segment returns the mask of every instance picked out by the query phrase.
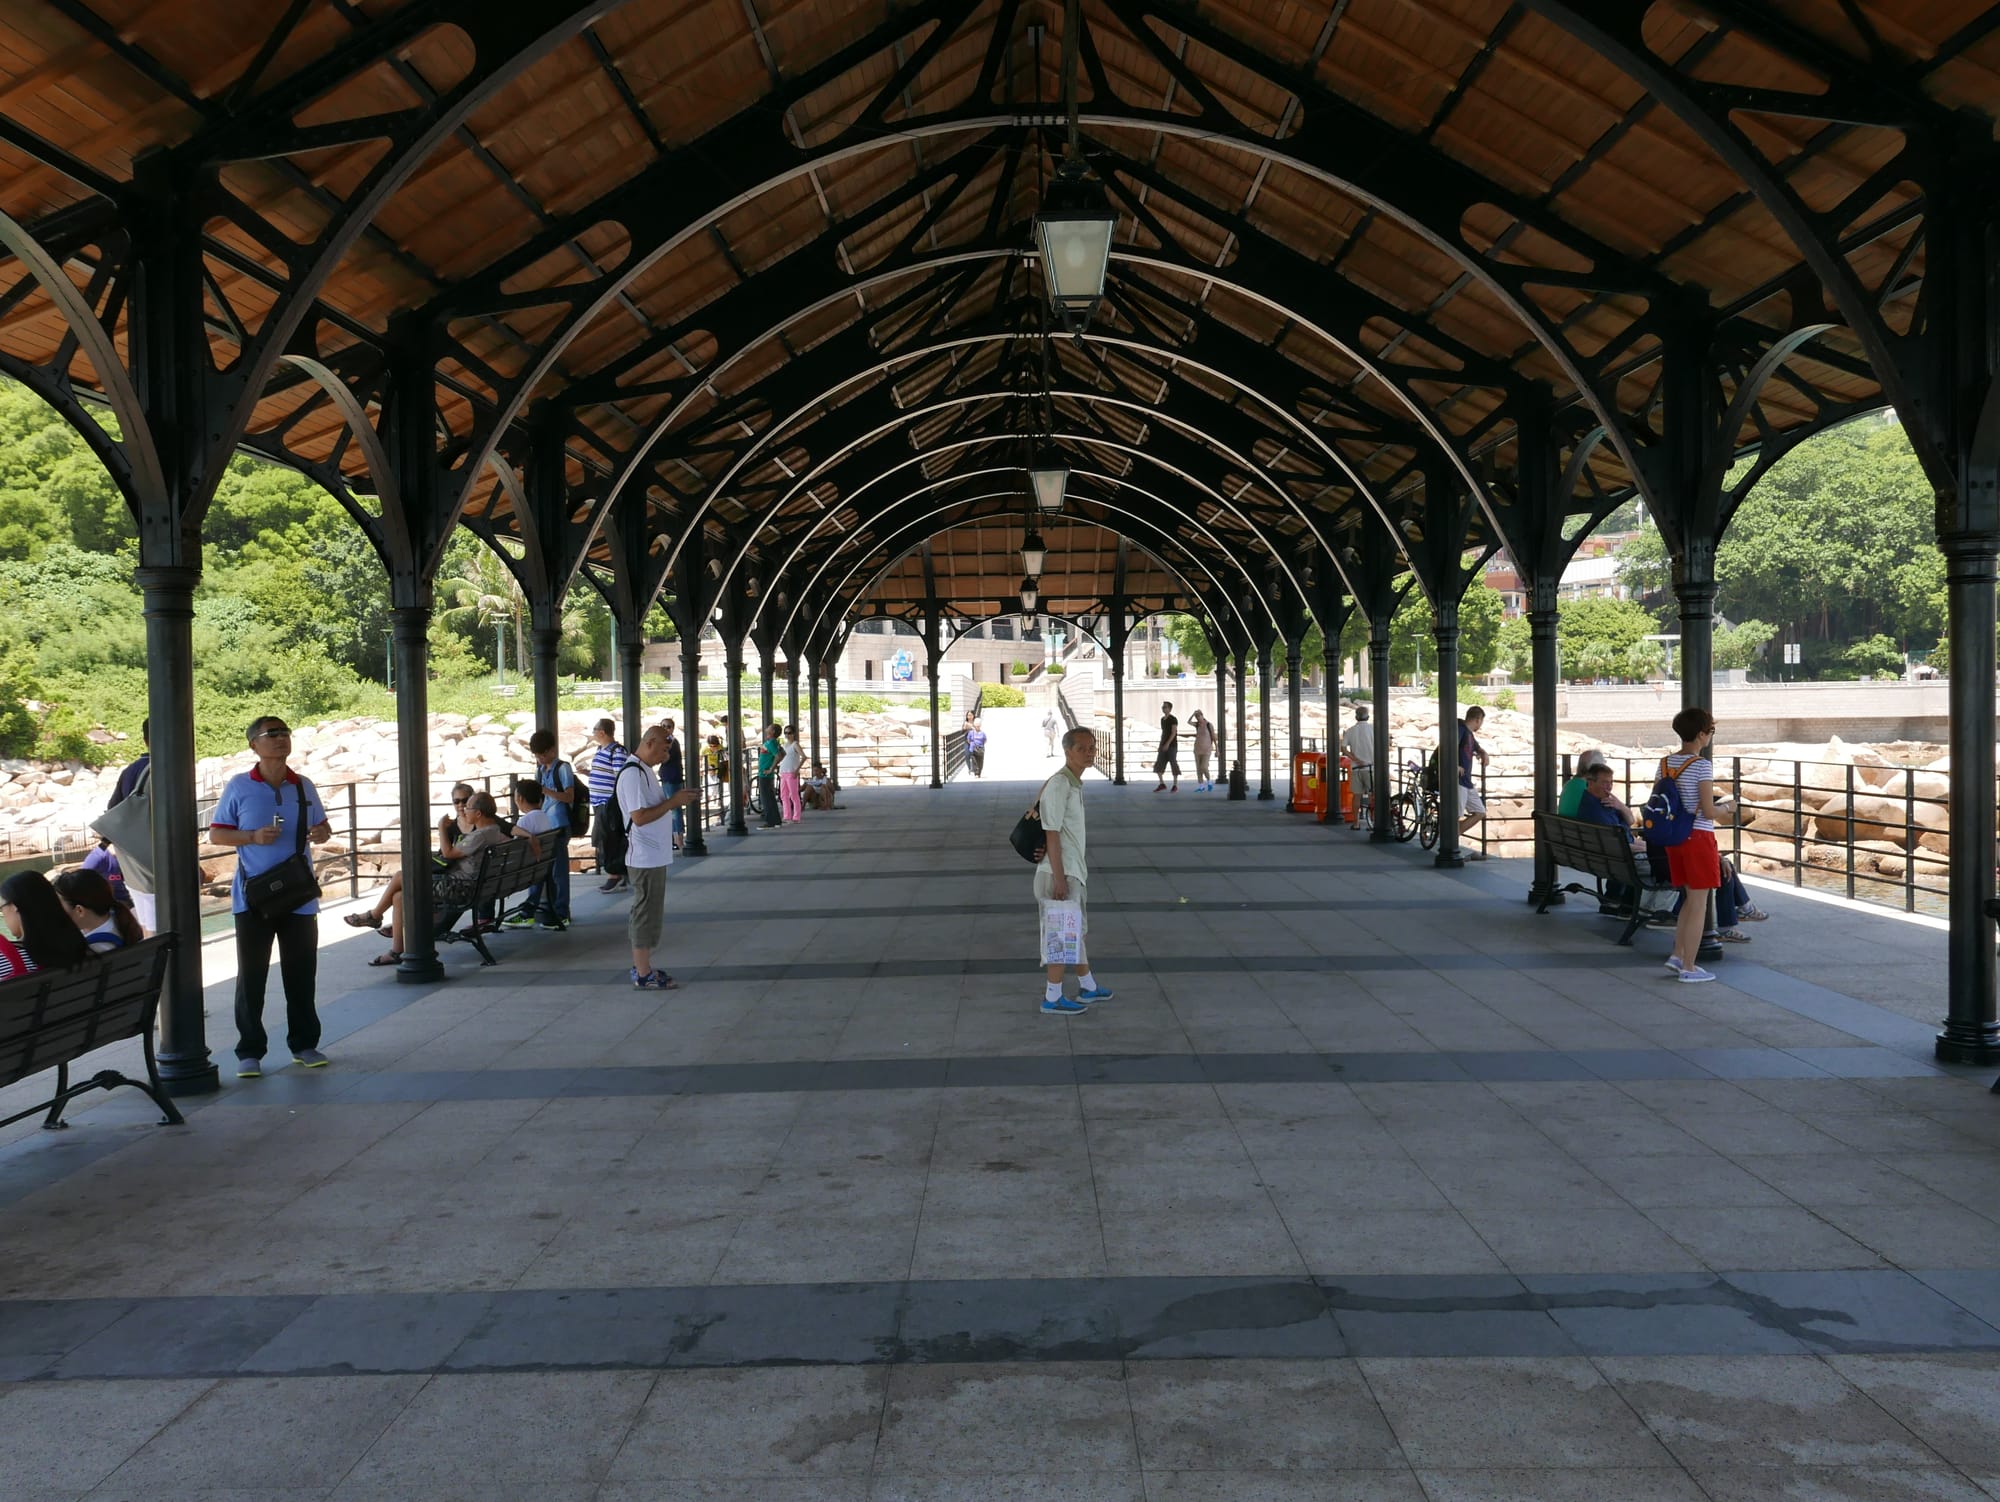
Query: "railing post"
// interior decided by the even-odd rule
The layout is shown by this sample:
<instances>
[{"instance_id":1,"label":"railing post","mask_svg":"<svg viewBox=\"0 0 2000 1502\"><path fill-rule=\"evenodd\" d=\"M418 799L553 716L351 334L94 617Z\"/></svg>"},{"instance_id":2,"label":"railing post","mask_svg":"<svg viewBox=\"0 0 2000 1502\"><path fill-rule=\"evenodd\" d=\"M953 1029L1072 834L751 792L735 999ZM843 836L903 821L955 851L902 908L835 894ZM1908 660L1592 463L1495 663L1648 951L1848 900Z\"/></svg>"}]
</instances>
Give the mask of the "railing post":
<instances>
[{"instance_id":1,"label":"railing post","mask_svg":"<svg viewBox=\"0 0 2000 1502\"><path fill-rule=\"evenodd\" d=\"M1804 852L1804 818L1802 798L1803 790L1801 764L1794 760L1792 796L1794 827L1794 887L1803 887L1802 873L1805 861Z\"/></svg>"},{"instance_id":2,"label":"railing post","mask_svg":"<svg viewBox=\"0 0 2000 1502\"><path fill-rule=\"evenodd\" d=\"M359 899L358 853L358 812L357 785L351 781L347 786L348 852L350 899Z\"/></svg>"},{"instance_id":3,"label":"railing post","mask_svg":"<svg viewBox=\"0 0 2000 1502\"><path fill-rule=\"evenodd\" d=\"M1905 792L1905 838L1904 845L1905 859L1904 896L1906 912L1915 912L1915 864L1920 841L1914 818L1914 794L1915 768L1906 768L1904 772Z\"/></svg>"},{"instance_id":4,"label":"railing post","mask_svg":"<svg viewBox=\"0 0 2000 1502\"><path fill-rule=\"evenodd\" d=\"M1845 827L1847 896L1852 900L1856 894L1855 860L1856 856L1854 797L1854 767L1850 762L1845 769L1846 822Z\"/></svg>"}]
</instances>

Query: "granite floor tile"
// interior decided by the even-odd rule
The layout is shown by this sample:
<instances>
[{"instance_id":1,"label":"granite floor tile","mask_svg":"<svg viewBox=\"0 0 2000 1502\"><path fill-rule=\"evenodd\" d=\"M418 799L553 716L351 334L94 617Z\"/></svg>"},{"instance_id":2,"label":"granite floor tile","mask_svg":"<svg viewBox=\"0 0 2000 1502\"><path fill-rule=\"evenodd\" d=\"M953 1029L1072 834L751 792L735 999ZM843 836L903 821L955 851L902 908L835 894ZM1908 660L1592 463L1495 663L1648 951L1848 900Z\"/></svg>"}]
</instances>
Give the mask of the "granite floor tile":
<instances>
[{"instance_id":1,"label":"granite floor tile","mask_svg":"<svg viewBox=\"0 0 2000 1502\"><path fill-rule=\"evenodd\" d=\"M1132 1368L1126 1382L1145 1470L1258 1472L1267 1470L1388 1469L1401 1463L1400 1449L1354 1364L1347 1362L1168 1362L1149 1362Z\"/></svg>"},{"instance_id":2,"label":"granite floor tile","mask_svg":"<svg viewBox=\"0 0 2000 1502\"><path fill-rule=\"evenodd\" d=\"M1578 1468L1665 1468L1673 1459L1604 1377L1584 1358L1361 1359L1361 1369L1408 1460L1421 1471L1476 1454L1490 1465L1558 1470Z\"/></svg>"}]
</instances>

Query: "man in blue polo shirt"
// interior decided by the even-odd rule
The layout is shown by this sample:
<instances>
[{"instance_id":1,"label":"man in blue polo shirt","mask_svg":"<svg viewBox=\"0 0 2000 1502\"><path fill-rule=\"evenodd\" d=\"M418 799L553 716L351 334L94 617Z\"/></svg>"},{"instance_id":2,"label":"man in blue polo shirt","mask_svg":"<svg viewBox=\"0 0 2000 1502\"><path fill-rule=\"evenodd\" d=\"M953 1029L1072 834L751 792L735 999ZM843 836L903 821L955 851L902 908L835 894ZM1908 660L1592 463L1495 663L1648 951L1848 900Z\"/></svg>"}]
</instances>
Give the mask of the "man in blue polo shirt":
<instances>
[{"instance_id":1,"label":"man in blue polo shirt","mask_svg":"<svg viewBox=\"0 0 2000 1502\"><path fill-rule=\"evenodd\" d=\"M268 872L296 853L301 822L311 843L323 843L332 835L320 797L310 782L287 766L292 734L281 718L261 715L248 726L247 741L259 758L256 767L229 780L214 810L210 832L212 843L237 849L237 866L232 892L237 958L235 1001L237 1078L258 1078L269 1043L263 1016L272 947L277 944L287 1015L287 1042L295 1063L307 1068L323 1067L328 1061L318 1048L322 1028L316 1010L318 900L308 901L289 914L270 920L249 907L244 881Z\"/></svg>"},{"instance_id":2,"label":"man in blue polo shirt","mask_svg":"<svg viewBox=\"0 0 2000 1502\"><path fill-rule=\"evenodd\" d=\"M597 852L599 869L608 877L599 890L608 894L625 884L626 878L610 872L605 860L605 844L609 826L609 815L603 812L612 798L618 774L631 755L615 738L613 720L602 717L593 728L593 738L597 747L588 777L588 796L593 815L591 823L591 840Z\"/></svg>"}]
</instances>

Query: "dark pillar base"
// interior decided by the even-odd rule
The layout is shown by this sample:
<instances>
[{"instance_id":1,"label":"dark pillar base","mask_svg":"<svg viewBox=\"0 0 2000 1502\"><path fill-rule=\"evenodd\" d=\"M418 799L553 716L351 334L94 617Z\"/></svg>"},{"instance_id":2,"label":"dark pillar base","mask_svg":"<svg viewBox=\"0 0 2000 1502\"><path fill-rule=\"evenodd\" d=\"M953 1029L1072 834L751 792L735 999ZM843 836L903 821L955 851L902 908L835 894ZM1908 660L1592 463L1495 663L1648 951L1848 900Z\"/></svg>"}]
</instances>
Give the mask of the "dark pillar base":
<instances>
[{"instance_id":1,"label":"dark pillar base","mask_svg":"<svg viewBox=\"0 0 2000 1502\"><path fill-rule=\"evenodd\" d=\"M163 1089L171 1097L194 1096L217 1092L220 1087L219 1069L204 1049L200 1054L157 1054L156 1061Z\"/></svg>"},{"instance_id":2,"label":"dark pillar base","mask_svg":"<svg viewBox=\"0 0 2000 1502\"><path fill-rule=\"evenodd\" d=\"M1438 851L1433 859L1434 867L1444 869L1461 869L1466 863L1462 852L1457 848Z\"/></svg>"},{"instance_id":3,"label":"dark pillar base","mask_svg":"<svg viewBox=\"0 0 2000 1502\"><path fill-rule=\"evenodd\" d=\"M1956 1034L1949 1025L1936 1036L1934 1050L1938 1062L1985 1067L2000 1065L2000 1027L1990 1025L1983 1029L1969 1029L1965 1035ZM2000 1094L2000 1081L1996 1081L1995 1091Z\"/></svg>"},{"instance_id":4,"label":"dark pillar base","mask_svg":"<svg viewBox=\"0 0 2000 1502\"><path fill-rule=\"evenodd\" d=\"M1531 886L1526 899L1530 905L1540 906L1545 904L1551 906L1566 905L1567 893L1560 890L1536 884Z\"/></svg>"},{"instance_id":5,"label":"dark pillar base","mask_svg":"<svg viewBox=\"0 0 2000 1502\"><path fill-rule=\"evenodd\" d=\"M405 984L432 984L445 979L445 969L440 959L432 957L409 957L396 966L396 981Z\"/></svg>"},{"instance_id":6,"label":"dark pillar base","mask_svg":"<svg viewBox=\"0 0 2000 1502\"><path fill-rule=\"evenodd\" d=\"M1232 768L1228 777L1227 801L1246 801L1248 796L1247 779L1239 760Z\"/></svg>"},{"instance_id":7,"label":"dark pillar base","mask_svg":"<svg viewBox=\"0 0 2000 1502\"><path fill-rule=\"evenodd\" d=\"M1263 788L1256 794L1256 801L1275 801L1275 795L1274 791L1268 788ZM1287 802L1287 808L1289 809L1291 805Z\"/></svg>"}]
</instances>

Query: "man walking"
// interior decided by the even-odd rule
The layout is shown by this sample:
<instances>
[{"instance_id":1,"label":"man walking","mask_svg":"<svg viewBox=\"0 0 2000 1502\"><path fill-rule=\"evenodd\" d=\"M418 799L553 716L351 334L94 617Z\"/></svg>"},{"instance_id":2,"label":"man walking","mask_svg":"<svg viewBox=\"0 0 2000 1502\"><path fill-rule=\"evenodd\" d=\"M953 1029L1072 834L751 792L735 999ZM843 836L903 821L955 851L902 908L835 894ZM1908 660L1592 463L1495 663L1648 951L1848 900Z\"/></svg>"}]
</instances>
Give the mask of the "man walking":
<instances>
[{"instance_id":1,"label":"man walking","mask_svg":"<svg viewBox=\"0 0 2000 1502\"><path fill-rule=\"evenodd\" d=\"M1056 753L1057 736L1062 728L1052 707L1046 713L1041 725L1046 744L1046 755L1053 757Z\"/></svg>"},{"instance_id":2,"label":"man walking","mask_svg":"<svg viewBox=\"0 0 2000 1502\"><path fill-rule=\"evenodd\" d=\"M1367 705L1358 705L1355 711L1355 721L1340 737L1340 748L1350 762L1350 775L1357 826L1364 816L1364 808L1371 827L1373 823L1372 795L1374 747L1374 728L1370 723L1370 711Z\"/></svg>"},{"instance_id":3,"label":"man walking","mask_svg":"<svg viewBox=\"0 0 2000 1502\"><path fill-rule=\"evenodd\" d=\"M1461 813L1459 833L1463 835L1484 818L1486 810L1483 799L1473 781L1472 766L1475 757L1483 769L1489 762L1489 756L1478 743L1477 732L1483 723L1484 710L1473 705L1457 723L1457 775L1460 791ZM1468 860L1486 860L1485 851L1465 850L1461 854Z\"/></svg>"},{"instance_id":4,"label":"man walking","mask_svg":"<svg viewBox=\"0 0 2000 1502\"><path fill-rule=\"evenodd\" d=\"M1196 791L1212 790L1213 786L1210 774L1210 761L1215 748L1215 737L1213 727L1198 707L1191 715L1193 751L1196 764Z\"/></svg>"},{"instance_id":5,"label":"man walking","mask_svg":"<svg viewBox=\"0 0 2000 1502\"><path fill-rule=\"evenodd\" d=\"M1154 792L1165 791L1178 792L1179 775L1177 737L1178 718L1173 715L1171 702L1162 702L1161 737L1156 758L1155 771L1158 782ZM1163 775L1170 766L1174 781L1170 790Z\"/></svg>"},{"instance_id":6,"label":"man walking","mask_svg":"<svg viewBox=\"0 0 2000 1502\"><path fill-rule=\"evenodd\" d=\"M1074 900L1083 911L1082 933L1088 939L1086 842L1082 773L1094 763L1095 735L1088 727L1077 726L1062 735L1065 766L1045 781L1037 803L1046 840L1044 853L1035 870L1033 888L1039 916L1042 902ZM1045 995L1040 1009L1047 1014L1074 1015L1087 1011L1090 1003L1111 1000L1113 991L1099 985L1091 971L1086 947L1080 947L1075 969L1078 979L1077 997L1072 1001L1063 993L1064 964L1046 965Z\"/></svg>"},{"instance_id":7,"label":"man walking","mask_svg":"<svg viewBox=\"0 0 2000 1502\"><path fill-rule=\"evenodd\" d=\"M617 775L631 755L614 737L614 721L604 717L594 725L593 737L597 747L592 763L588 783L589 802L592 810L591 841L596 852L599 870L606 873L608 879L599 888L607 893L617 890L626 883L624 878L610 872L606 862L606 818L603 812L612 797Z\"/></svg>"},{"instance_id":8,"label":"man walking","mask_svg":"<svg viewBox=\"0 0 2000 1502\"><path fill-rule=\"evenodd\" d=\"M263 1019L271 951L277 945L286 1004L287 1040L294 1062L310 1070L329 1062L318 1048L322 1027L316 1011L317 933L318 899L309 899L290 913L268 918L249 906L245 881L268 874L300 850L299 829L316 845L332 836L320 796L310 782L288 768L291 734L281 717L261 716L250 723L246 739L259 758L256 767L229 779L216 806L209 833L213 843L238 849L232 892L237 964L235 999L237 1078L259 1078L269 1042Z\"/></svg>"},{"instance_id":9,"label":"man walking","mask_svg":"<svg viewBox=\"0 0 2000 1502\"><path fill-rule=\"evenodd\" d=\"M667 795L653 770L663 764L670 736L658 725L645 732L630 763L621 770L616 787L617 800L627 827L627 871L631 886L631 904L628 920L629 940L632 954L631 983L636 990L671 990L679 988L672 977L653 968L652 955L661 933L667 871L674 857L669 824L662 823L674 809L693 803L699 795L691 789Z\"/></svg>"}]
</instances>

